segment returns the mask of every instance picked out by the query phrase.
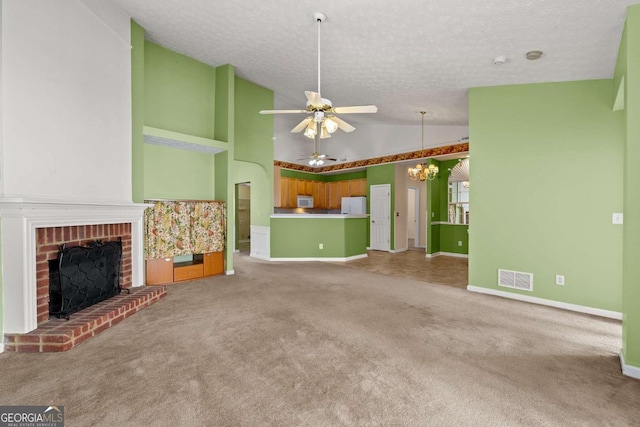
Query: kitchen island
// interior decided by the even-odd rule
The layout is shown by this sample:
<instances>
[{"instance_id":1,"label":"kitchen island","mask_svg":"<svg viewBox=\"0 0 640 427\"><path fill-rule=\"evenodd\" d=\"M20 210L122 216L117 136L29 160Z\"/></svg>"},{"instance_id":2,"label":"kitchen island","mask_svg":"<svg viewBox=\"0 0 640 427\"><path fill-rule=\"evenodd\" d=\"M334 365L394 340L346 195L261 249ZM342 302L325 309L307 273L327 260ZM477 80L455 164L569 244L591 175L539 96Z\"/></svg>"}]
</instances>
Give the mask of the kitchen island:
<instances>
[{"instance_id":1,"label":"kitchen island","mask_svg":"<svg viewBox=\"0 0 640 427\"><path fill-rule=\"evenodd\" d=\"M314 260L327 261L345 261L367 257L367 237L368 215L322 214L310 214L282 213L271 215L270 226L270 259L285 261L310 261Z\"/></svg>"}]
</instances>

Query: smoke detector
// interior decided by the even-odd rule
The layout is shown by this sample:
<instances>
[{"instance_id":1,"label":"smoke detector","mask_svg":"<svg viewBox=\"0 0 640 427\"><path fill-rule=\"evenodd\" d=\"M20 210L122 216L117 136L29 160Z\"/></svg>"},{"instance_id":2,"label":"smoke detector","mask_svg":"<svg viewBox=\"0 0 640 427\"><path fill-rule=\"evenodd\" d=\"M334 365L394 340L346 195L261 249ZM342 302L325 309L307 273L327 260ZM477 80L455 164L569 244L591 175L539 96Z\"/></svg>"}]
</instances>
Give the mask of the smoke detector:
<instances>
[{"instance_id":1,"label":"smoke detector","mask_svg":"<svg viewBox=\"0 0 640 427\"><path fill-rule=\"evenodd\" d=\"M543 52L539 50L534 50L526 53L526 59L531 60L536 60L541 58L543 54Z\"/></svg>"}]
</instances>

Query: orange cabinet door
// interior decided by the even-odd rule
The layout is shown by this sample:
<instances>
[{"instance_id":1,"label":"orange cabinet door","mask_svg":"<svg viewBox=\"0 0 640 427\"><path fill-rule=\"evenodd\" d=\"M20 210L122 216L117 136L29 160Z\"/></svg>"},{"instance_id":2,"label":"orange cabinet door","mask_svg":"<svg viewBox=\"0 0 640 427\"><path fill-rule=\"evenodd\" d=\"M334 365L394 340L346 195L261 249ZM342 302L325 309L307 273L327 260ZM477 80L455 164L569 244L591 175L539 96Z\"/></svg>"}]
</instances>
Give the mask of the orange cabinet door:
<instances>
[{"instance_id":1,"label":"orange cabinet door","mask_svg":"<svg viewBox=\"0 0 640 427\"><path fill-rule=\"evenodd\" d=\"M204 276L208 276L220 274L224 273L224 261L223 252L212 252L203 254Z\"/></svg>"},{"instance_id":2,"label":"orange cabinet door","mask_svg":"<svg viewBox=\"0 0 640 427\"><path fill-rule=\"evenodd\" d=\"M163 258L150 259L146 261L146 285L159 285L173 282L173 257L167 257Z\"/></svg>"},{"instance_id":3,"label":"orange cabinet door","mask_svg":"<svg viewBox=\"0 0 640 427\"><path fill-rule=\"evenodd\" d=\"M288 181L289 194L288 195L288 202L287 207L290 208L296 208L297 206L297 180L292 178L291 177Z\"/></svg>"}]
</instances>

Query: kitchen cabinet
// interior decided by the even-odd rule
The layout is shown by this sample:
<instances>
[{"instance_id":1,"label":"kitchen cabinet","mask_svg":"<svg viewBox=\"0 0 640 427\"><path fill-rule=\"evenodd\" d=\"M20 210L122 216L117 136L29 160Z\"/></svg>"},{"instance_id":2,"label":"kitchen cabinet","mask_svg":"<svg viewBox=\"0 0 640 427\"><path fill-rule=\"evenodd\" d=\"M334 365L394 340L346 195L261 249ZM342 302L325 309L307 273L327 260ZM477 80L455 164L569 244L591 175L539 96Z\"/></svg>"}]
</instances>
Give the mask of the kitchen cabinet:
<instances>
[{"instance_id":1,"label":"kitchen cabinet","mask_svg":"<svg viewBox=\"0 0 640 427\"><path fill-rule=\"evenodd\" d=\"M354 179L349 181L349 196L351 197L366 196L366 178L360 179Z\"/></svg>"},{"instance_id":2,"label":"kitchen cabinet","mask_svg":"<svg viewBox=\"0 0 640 427\"><path fill-rule=\"evenodd\" d=\"M297 180L290 177L287 181L289 190L288 191L288 197L287 206L285 207L292 208L296 208L297 206Z\"/></svg>"},{"instance_id":3,"label":"kitchen cabinet","mask_svg":"<svg viewBox=\"0 0 640 427\"><path fill-rule=\"evenodd\" d=\"M342 194L341 191L341 181L328 182L328 209L339 209L340 207Z\"/></svg>"},{"instance_id":4,"label":"kitchen cabinet","mask_svg":"<svg viewBox=\"0 0 640 427\"><path fill-rule=\"evenodd\" d=\"M326 187L326 183L321 181L313 181L312 183L313 187L312 194L314 198L314 206L319 209L327 209Z\"/></svg>"}]
</instances>

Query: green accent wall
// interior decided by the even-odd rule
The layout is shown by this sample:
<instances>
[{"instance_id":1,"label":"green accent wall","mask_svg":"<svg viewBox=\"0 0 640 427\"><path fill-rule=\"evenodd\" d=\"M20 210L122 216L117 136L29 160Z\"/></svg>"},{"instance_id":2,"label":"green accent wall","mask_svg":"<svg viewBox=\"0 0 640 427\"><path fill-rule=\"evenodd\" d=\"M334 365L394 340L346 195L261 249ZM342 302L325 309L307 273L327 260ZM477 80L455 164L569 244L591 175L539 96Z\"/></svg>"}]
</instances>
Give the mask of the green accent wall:
<instances>
[{"instance_id":1,"label":"green accent wall","mask_svg":"<svg viewBox=\"0 0 640 427\"><path fill-rule=\"evenodd\" d=\"M196 199L209 200L214 198L214 155L180 149L148 144L144 144L144 161L146 166L144 170L144 199Z\"/></svg>"},{"instance_id":2,"label":"green accent wall","mask_svg":"<svg viewBox=\"0 0 640 427\"><path fill-rule=\"evenodd\" d=\"M362 170L364 171L351 172L336 174L326 175L322 175L326 178L324 180L327 182L331 182L347 180L367 178L367 170Z\"/></svg>"},{"instance_id":3,"label":"green accent wall","mask_svg":"<svg viewBox=\"0 0 640 427\"><path fill-rule=\"evenodd\" d=\"M252 182L252 224L268 226L273 206L273 118L259 115L259 109L273 109L273 92L237 77L233 66L228 64L215 68L150 42L144 42L144 30L132 22L133 124L133 180L134 196L139 199L212 199L225 201L227 206L227 241L231 241L234 234L235 214L235 182ZM220 148L225 151L213 154L172 147L144 143L144 132L182 142ZM229 249L226 254L226 270L233 270L233 254Z\"/></svg>"},{"instance_id":4,"label":"green accent wall","mask_svg":"<svg viewBox=\"0 0 640 427\"><path fill-rule=\"evenodd\" d=\"M640 122L638 118L640 114L640 4L628 8L623 38L620 46L618 59L614 76L615 85L614 90L618 89L619 82L624 75L624 108L622 112L624 119L624 184L623 191L624 217L622 286L623 302L622 310L623 316L622 349L626 364L640 368L640 262L640 213L640 197L638 197L638 185L640 181Z\"/></svg>"},{"instance_id":5,"label":"green accent wall","mask_svg":"<svg viewBox=\"0 0 640 427\"><path fill-rule=\"evenodd\" d=\"M359 255L366 254L368 218L271 218L271 239L270 258L344 258ZM323 244L323 249L319 249L319 244Z\"/></svg>"},{"instance_id":6,"label":"green accent wall","mask_svg":"<svg viewBox=\"0 0 640 427\"><path fill-rule=\"evenodd\" d=\"M131 22L131 44L132 48L131 53L132 74L131 79L132 91L131 95L132 109L132 198L133 202L141 203L144 199L144 142L143 138L144 114L144 54L145 50L144 29L132 20Z\"/></svg>"},{"instance_id":7,"label":"green accent wall","mask_svg":"<svg viewBox=\"0 0 640 427\"><path fill-rule=\"evenodd\" d=\"M471 174L469 248L469 285L528 295L546 299L619 312L622 308L622 226L611 224L612 212L622 212L623 160L623 116L621 112L612 112L613 80L597 80L478 88L472 88L469 93L469 115ZM499 268L534 273L534 292L519 291L497 286L497 272ZM555 274L565 275L565 286L555 286Z\"/></svg>"},{"instance_id":8,"label":"green accent wall","mask_svg":"<svg viewBox=\"0 0 640 427\"><path fill-rule=\"evenodd\" d=\"M273 211L274 203L273 199L274 193L273 139L274 125L273 116L258 114L261 109L273 109L274 99L273 91L264 88L246 80L236 77L235 82L235 140L234 183L250 182L251 186L251 225L268 227L270 223L270 215Z\"/></svg>"},{"instance_id":9,"label":"green accent wall","mask_svg":"<svg viewBox=\"0 0 640 427\"><path fill-rule=\"evenodd\" d=\"M217 200L225 200L227 212L227 250L225 254L225 264L227 270L233 270L233 255L232 246L235 223L235 194L234 171L235 123L235 71L233 65L227 64L216 68L216 107L215 119L216 123L215 134L215 139L228 142L229 146L228 150L215 155L215 196Z\"/></svg>"},{"instance_id":10,"label":"green accent wall","mask_svg":"<svg viewBox=\"0 0 640 427\"><path fill-rule=\"evenodd\" d=\"M370 190L370 186L373 185L390 184L390 233L390 249L395 251L395 236L393 224L394 223L395 201L395 164L385 164L368 167L367 170L367 200L371 201ZM368 220L367 223L367 244L369 244L370 232Z\"/></svg>"},{"instance_id":11,"label":"green accent wall","mask_svg":"<svg viewBox=\"0 0 640 427\"><path fill-rule=\"evenodd\" d=\"M188 137L214 138L214 124L213 126L216 79L216 69L148 41L144 45L144 104L143 116L145 125L182 134ZM143 191L145 199L197 199L210 200L216 198L215 189L215 168L214 155L152 144L143 144Z\"/></svg>"},{"instance_id":12,"label":"green accent wall","mask_svg":"<svg viewBox=\"0 0 640 427\"><path fill-rule=\"evenodd\" d=\"M281 177L285 177L298 179L319 181L326 182L331 182L355 179L362 179L367 177L367 172L366 170L354 172L326 175L327 174L318 174L281 168L280 173Z\"/></svg>"},{"instance_id":13,"label":"green accent wall","mask_svg":"<svg viewBox=\"0 0 640 427\"><path fill-rule=\"evenodd\" d=\"M214 113L216 101L216 69L193 59L147 41L144 50L145 65L144 70L144 87L145 99L144 119L145 125L201 137L226 141L227 139L214 137Z\"/></svg>"},{"instance_id":14,"label":"green accent wall","mask_svg":"<svg viewBox=\"0 0 640 427\"><path fill-rule=\"evenodd\" d=\"M438 176L432 181L427 181L427 254L434 254L442 252L468 255L468 225L443 224L434 224L434 222L448 222L448 206L449 200L448 181L451 169L458 164L458 159L443 161L439 161L431 158L428 163L437 165L439 168ZM462 246L458 246L458 242L462 242Z\"/></svg>"}]
</instances>

